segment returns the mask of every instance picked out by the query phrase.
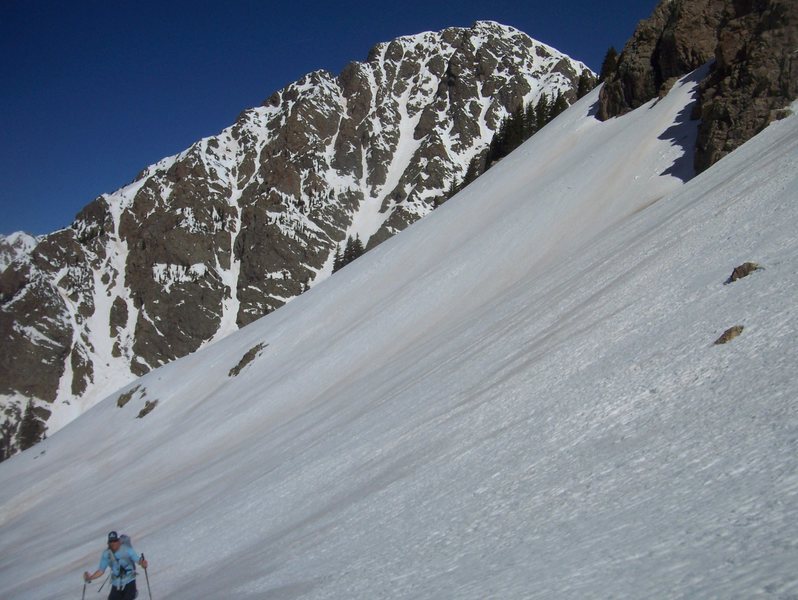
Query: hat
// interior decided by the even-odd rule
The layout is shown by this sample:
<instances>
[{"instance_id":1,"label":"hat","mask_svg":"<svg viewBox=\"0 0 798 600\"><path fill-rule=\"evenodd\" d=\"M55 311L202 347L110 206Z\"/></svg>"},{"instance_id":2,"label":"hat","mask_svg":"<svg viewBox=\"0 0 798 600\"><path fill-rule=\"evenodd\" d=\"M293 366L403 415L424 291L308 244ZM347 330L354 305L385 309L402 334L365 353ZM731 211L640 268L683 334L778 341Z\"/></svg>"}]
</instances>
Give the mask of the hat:
<instances>
[{"instance_id":1,"label":"hat","mask_svg":"<svg viewBox=\"0 0 798 600\"><path fill-rule=\"evenodd\" d=\"M110 531L108 535L108 541L109 545L110 543L119 541L119 537L116 531Z\"/></svg>"}]
</instances>

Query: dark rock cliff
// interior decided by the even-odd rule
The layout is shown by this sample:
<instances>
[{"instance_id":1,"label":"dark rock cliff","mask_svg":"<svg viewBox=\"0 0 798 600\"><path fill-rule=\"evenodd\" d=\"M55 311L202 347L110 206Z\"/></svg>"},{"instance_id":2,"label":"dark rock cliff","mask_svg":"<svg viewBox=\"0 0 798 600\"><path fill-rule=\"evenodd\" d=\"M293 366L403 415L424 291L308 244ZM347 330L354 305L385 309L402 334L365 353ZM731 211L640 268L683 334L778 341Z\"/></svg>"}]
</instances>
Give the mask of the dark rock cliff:
<instances>
[{"instance_id":1,"label":"dark rock cliff","mask_svg":"<svg viewBox=\"0 0 798 600\"><path fill-rule=\"evenodd\" d=\"M704 170L762 130L767 124L783 115L783 110L798 94L798 4L792 0L662 0L650 18L642 21L619 57L616 70L608 76L601 94L598 117L604 119L621 115L664 93L675 79L692 71L707 62L714 61L708 76L702 83L699 107L695 116L701 119L695 162L697 171Z\"/></svg>"}]
</instances>

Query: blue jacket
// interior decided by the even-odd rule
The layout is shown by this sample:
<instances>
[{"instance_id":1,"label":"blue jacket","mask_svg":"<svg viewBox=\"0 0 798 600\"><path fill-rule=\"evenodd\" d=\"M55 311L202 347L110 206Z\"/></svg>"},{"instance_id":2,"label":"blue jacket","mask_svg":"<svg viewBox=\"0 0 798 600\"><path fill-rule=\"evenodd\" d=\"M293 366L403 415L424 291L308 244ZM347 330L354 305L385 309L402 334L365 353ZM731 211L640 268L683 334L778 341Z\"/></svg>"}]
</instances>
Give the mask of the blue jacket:
<instances>
[{"instance_id":1,"label":"blue jacket","mask_svg":"<svg viewBox=\"0 0 798 600\"><path fill-rule=\"evenodd\" d=\"M123 544L112 556L111 549L106 549L102 555L98 570L103 571L110 566L112 573L112 584L116 587L120 589L124 587L136 578L135 564L139 562L141 558L139 554L131 547Z\"/></svg>"}]
</instances>

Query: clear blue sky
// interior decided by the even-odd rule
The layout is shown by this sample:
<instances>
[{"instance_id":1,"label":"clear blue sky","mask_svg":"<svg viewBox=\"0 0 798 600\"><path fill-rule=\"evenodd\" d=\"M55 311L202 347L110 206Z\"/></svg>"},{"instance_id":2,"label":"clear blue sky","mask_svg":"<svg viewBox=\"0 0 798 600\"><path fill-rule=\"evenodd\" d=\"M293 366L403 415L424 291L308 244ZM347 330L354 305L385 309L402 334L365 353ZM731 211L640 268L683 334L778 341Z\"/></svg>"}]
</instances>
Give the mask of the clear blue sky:
<instances>
[{"instance_id":1,"label":"clear blue sky","mask_svg":"<svg viewBox=\"0 0 798 600\"><path fill-rule=\"evenodd\" d=\"M308 2L304 0L259 1L151 0L0 0L0 234L20 230L40 235L69 225L77 212L97 195L112 191L131 181L142 168L230 125L242 110L259 104L273 92L310 71L321 68L337 73L351 60L364 60L372 45L402 35L454 26L470 26L475 20L490 19L516 27L598 70L606 49L613 44L620 50L639 20L650 15L657 0L544 0L460 0L441 2L430 0Z\"/></svg>"}]
</instances>

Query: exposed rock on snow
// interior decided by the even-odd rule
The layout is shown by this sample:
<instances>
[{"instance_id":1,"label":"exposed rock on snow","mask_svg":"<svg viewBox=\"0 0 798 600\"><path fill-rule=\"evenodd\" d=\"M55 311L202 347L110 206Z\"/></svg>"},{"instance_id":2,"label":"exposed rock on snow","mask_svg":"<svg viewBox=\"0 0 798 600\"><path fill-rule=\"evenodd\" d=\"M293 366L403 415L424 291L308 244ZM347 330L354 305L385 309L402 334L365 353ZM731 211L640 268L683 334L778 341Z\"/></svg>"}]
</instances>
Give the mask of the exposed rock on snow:
<instances>
[{"instance_id":1,"label":"exposed rock on snow","mask_svg":"<svg viewBox=\"0 0 798 600\"><path fill-rule=\"evenodd\" d=\"M736 325L726 330L714 343L714 345L720 345L725 344L731 341L741 335L745 327L741 325Z\"/></svg>"},{"instance_id":2,"label":"exposed rock on snow","mask_svg":"<svg viewBox=\"0 0 798 600\"><path fill-rule=\"evenodd\" d=\"M152 400L154 401L146 400L144 408L141 409L136 418L141 419L147 415L158 405L159 401L157 400Z\"/></svg>"},{"instance_id":3,"label":"exposed rock on snow","mask_svg":"<svg viewBox=\"0 0 798 600\"><path fill-rule=\"evenodd\" d=\"M260 355L263 349L269 344L259 343L246 352L237 365L230 370L228 374L229 377L233 377L239 375L244 368Z\"/></svg>"},{"instance_id":4,"label":"exposed rock on snow","mask_svg":"<svg viewBox=\"0 0 798 600\"><path fill-rule=\"evenodd\" d=\"M117 400L117 406L120 408L124 407L132 398L140 388L142 386L136 386L127 392L120 394ZM142 396L144 393L142 391Z\"/></svg>"},{"instance_id":5,"label":"exposed rock on snow","mask_svg":"<svg viewBox=\"0 0 798 600\"><path fill-rule=\"evenodd\" d=\"M745 262L735 268L730 276L725 283L729 284L746 277L755 271L762 270L761 266L754 262Z\"/></svg>"}]
</instances>

